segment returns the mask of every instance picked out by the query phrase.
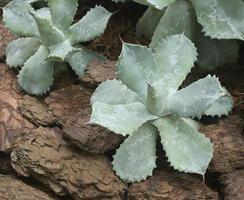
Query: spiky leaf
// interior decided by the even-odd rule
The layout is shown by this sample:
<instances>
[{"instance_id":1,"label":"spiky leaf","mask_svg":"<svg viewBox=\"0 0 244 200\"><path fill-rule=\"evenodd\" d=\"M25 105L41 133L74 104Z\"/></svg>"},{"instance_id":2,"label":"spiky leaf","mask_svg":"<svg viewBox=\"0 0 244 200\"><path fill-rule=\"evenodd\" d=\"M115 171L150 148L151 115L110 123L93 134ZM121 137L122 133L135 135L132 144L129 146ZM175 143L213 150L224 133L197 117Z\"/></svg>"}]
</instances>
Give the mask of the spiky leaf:
<instances>
[{"instance_id":1,"label":"spiky leaf","mask_svg":"<svg viewBox=\"0 0 244 200\"><path fill-rule=\"evenodd\" d=\"M203 26L203 30L207 36L214 38L221 39L239 39L244 40L244 2L241 0L236 0L232 1L228 0L192 0L193 5L196 11L197 19L199 23Z\"/></svg>"},{"instance_id":2,"label":"spiky leaf","mask_svg":"<svg viewBox=\"0 0 244 200\"><path fill-rule=\"evenodd\" d=\"M179 0L169 5L165 12L164 16L161 19L153 35L150 45L152 48L156 47L160 40L165 37L171 35L180 34L184 33L188 38L192 40L194 39L196 23L194 11L192 6L190 2L185 0Z\"/></svg>"},{"instance_id":3,"label":"spiky leaf","mask_svg":"<svg viewBox=\"0 0 244 200\"><path fill-rule=\"evenodd\" d=\"M153 6L158 9L162 9L175 1L176 0L134 0L135 2L145 5L149 5Z\"/></svg>"},{"instance_id":4,"label":"spiky leaf","mask_svg":"<svg viewBox=\"0 0 244 200\"><path fill-rule=\"evenodd\" d=\"M142 103L138 102L126 104L122 104L114 105L96 102L95 102L92 107L93 107L92 114L90 121L90 123L93 123L98 124L107 128L118 134L124 135L130 135L140 127L143 123L148 121L149 120L155 119L158 117L148 112L146 108Z\"/></svg>"},{"instance_id":5,"label":"spiky leaf","mask_svg":"<svg viewBox=\"0 0 244 200\"><path fill-rule=\"evenodd\" d=\"M65 40L64 42L56 44L50 47L50 53L47 58L51 59L52 60L64 61L68 54L74 50L74 48L73 48L68 40Z\"/></svg>"},{"instance_id":6,"label":"spiky leaf","mask_svg":"<svg viewBox=\"0 0 244 200\"><path fill-rule=\"evenodd\" d=\"M153 170L156 166L156 147L157 130L153 126L148 123L141 126L141 127L125 140L125 141L119 148L116 153L114 157L113 163L113 167L116 172L116 174L120 176L120 178L127 182L134 182L138 181L145 180L147 176L151 176Z\"/></svg>"},{"instance_id":7,"label":"spiky leaf","mask_svg":"<svg viewBox=\"0 0 244 200\"><path fill-rule=\"evenodd\" d=\"M104 8L100 6L96 6L96 7L87 12L87 14L79 21L70 27L68 31L69 38L72 43L85 42L93 39L96 37L100 36L104 31L107 25L109 19L112 14L112 13L108 11Z\"/></svg>"},{"instance_id":8,"label":"spiky leaf","mask_svg":"<svg viewBox=\"0 0 244 200\"><path fill-rule=\"evenodd\" d=\"M6 60L7 64L11 67L15 67L22 66L28 58L29 58L36 52L40 45L40 41L38 39L34 38L20 38L16 40L15 40L8 44L7 48L6 49Z\"/></svg>"},{"instance_id":9,"label":"spiky leaf","mask_svg":"<svg viewBox=\"0 0 244 200\"><path fill-rule=\"evenodd\" d=\"M187 172L196 173L204 175L208 165L213 155L213 148L210 140L187 123L181 118L176 116L170 116L168 117L163 117L153 122L153 123L158 129L160 133L162 143L167 156L170 163L174 168L180 171Z\"/></svg>"},{"instance_id":10,"label":"spiky leaf","mask_svg":"<svg viewBox=\"0 0 244 200\"><path fill-rule=\"evenodd\" d=\"M92 104L96 102L104 103L112 105L121 104L126 104L130 103L139 102L139 99L137 94L131 90L119 80L107 80L99 85L93 94L91 98L91 102ZM109 93L110 95L108 96L107 94Z\"/></svg>"},{"instance_id":11,"label":"spiky leaf","mask_svg":"<svg viewBox=\"0 0 244 200\"><path fill-rule=\"evenodd\" d=\"M182 34L177 35L169 36L159 42L154 51L154 56L157 61L158 65L158 72L156 75L160 77L157 79L164 79L168 84L173 89L177 90L184 80L185 80L186 76L191 70L197 58L197 54L196 49L194 45L187 37Z\"/></svg>"},{"instance_id":12,"label":"spiky leaf","mask_svg":"<svg viewBox=\"0 0 244 200\"><path fill-rule=\"evenodd\" d=\"M56 27L63 31L64 32L66 32L69 26L72 24L74 16L75 16L78 5L78 0L49 0L48 3L51 13L52 21Z\"/></svg>"},{"instance_id":13,"label":"spiky leaf","mask_svg":"<svg viewBox=\"0 0 244 200\"><path fill-rule=\"evenodd\" d=\"M157 27L160 20L164 14L164 11L162 10L155 9L154 7L150 6L145 12L141 18L139 20L136 27L136 33L139 35L144 35L150 37L152 36L156 28Z\"/></svg>"},{"instance_id":14,"label":"spiky leaf","mask_svg":"<svg viewBox=\"0 0 244 200\"><path fill-rule=\"evenodd\" d=\"M22 68L18 76L18 82L19 84L27 93L35 95L41 95L47 92L52 84L53 80L53 67L52 63L47 61L46 57L49 53L48 49L44 46L40 46L38 50L33 56L28 59Z\"/></svg>"},{"instance_id":15,"label":"spiky leaf","mask_svg":"<svg viewBox=\"0 0 244 200\"><path fill-rule=\"evenodd\" d=\"M77 49L70 53L66 59L68 63L69 63L71 67L78 76L83 76L86 68L89 63L94 60L103 61L107 60L105 59L107 58L102 55L92 51L90 51L84 48L79 48L79 50L77 50Z\"/></svg>"},{"instance_id":16,"label":"spiky leaf","mask_svg":"<svg viewBox=\"0 0 244 200\"><path fill-rule=\"evenodd\" d=\"M4 22L6 27L8 28L14 33L19 36L37 36L39 35L36 23L32 16L30 15L29 11L32 10L31 6L26 2L22 0L13 0L3 8L3 20Z\"/></svg>"},{"instance_id":17,"label":"spiky leaf","mask_svg":"<svg viewBox=\"0 0 244 200\"><path fill-rule=\"evenodd\" d=\"M63 33L53 25L50 18L46 17L41 15L36 12L32 12L35 20L38 26L39 34L40 32L40 37L42 41L43 44L49 47L62 42L65 40L65 37Z\"/></svg>"},{"instance_id":18,"label":"spiky leaf","mask_svg":"<svg viewBox=\"0 0 244 200\"><path fill-rule=\"evenodd\" d=\"M216 103L221 103L221 108L228 109L231 101L232 101L230 94L226 90L226 89L221 86L220 83L216 77L208 75L208 76L193 83L187 87L180 90L174 94L169 97L169 103L168 108L170 112L186 117L193 117L191 118L197 117L199 118L206 113L208 109ZM219 115L224 111L220 111Z\"/></svg>"},{"instance_id":19,"label":"spiky leaf","mask_svg":"<svg viewBox=\"0 0 244 200\"><path fill-rule=\"evenodd\" d=\"M154 79L153 75L158 73L156 65L156 61L155 63L151 49L145 47L140 45L135 45L131 44L123 43L123 46L122 51L117 64L118 73L120 78L129 88L138 93L143 100L147 99L146 98L147 90L147 82L152 82L150 81Z\"/></svg>"}]
</instances>

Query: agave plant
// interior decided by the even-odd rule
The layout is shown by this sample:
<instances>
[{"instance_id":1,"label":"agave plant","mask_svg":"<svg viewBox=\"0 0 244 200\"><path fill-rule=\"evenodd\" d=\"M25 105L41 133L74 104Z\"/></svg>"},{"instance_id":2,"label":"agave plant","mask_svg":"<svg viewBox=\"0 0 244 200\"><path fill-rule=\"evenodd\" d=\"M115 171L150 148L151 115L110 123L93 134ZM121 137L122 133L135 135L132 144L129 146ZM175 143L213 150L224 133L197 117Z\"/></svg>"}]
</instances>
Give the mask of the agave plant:
<instances>
[{"instance_id":1,"label":"agave plant","mask_svg":"<svg viewBox=\"0 0 244 200\"><path fill-rule=\"evenodd\" d=\"M236 62L238 58L239 42L236 40L244 40L244 30L243 26L244 22L244 2L241 0L234 0L232 1L226 0L160 0L134 0L135 2L149 6L146 11L140 19L137 25L137 34L152 37L150 47L155 47L160 40L165 37L171 35L183 33L189 37L195 44L199 52L198 64L202 69L209 70L215 69L217 67L229 63ZM122 0L123 3L126 0Z\"/></svg>"},{"instance_id":2,"label":"agave plant","mask_svg":"<svg viewBox=\"0 0 244 200\"><path fill-rule=\"evenodd\" d=\"M48 0L48 7L44 7L40 9L36 10L30 4L39 0L14 0L6 5L3 10L3 19L5 26L17 35L22 37L10 43L6 49L6 61L9 66L14 68L21 67L18 77L18 83L28 94L40 95L48 91L53 82L54 67L58 70L62 68L64 62L68 62L77 75L83 76L86 65L94 59L104 60L105 57L88 50L78 43L85 42L93 39L101 35L104 31L111 15L111 13L101 6L97 6L89 11L80 21L72 24L78 5L78 0Z\"/></svg>"},{"instance_id":3,"label":"agave plant","mask_svg":"<svg viewBox=\"0 0 244 200\"><path fill-rule=\"evenodd\" d=\"M109 80L98 86L91 99L92 107L92 115L89 123L98 124L107 128L117 134L128 136L118 149L114 157L113 163L113 167L116 172L124 181L131 182L139 181L144 179L151 174L156 165L156 138L160 135L162 144L171 165L179 171L195 173L204 175L213 153L213 148L210 140L198 131L197 122L191 119L199 118L203 115L216 116L227 115L232 107L232 98L226 89L221 86L219 80L214 76L208 76L193 83L182 89L178 90L187 75L191 70L196 60L197 53L194 45L185 35L181 34L167 37L159 42L154 49L148 48L143 46L124 43L122 51L117 64L118 73L120 80Z\"/></svg>"}]
</instances>

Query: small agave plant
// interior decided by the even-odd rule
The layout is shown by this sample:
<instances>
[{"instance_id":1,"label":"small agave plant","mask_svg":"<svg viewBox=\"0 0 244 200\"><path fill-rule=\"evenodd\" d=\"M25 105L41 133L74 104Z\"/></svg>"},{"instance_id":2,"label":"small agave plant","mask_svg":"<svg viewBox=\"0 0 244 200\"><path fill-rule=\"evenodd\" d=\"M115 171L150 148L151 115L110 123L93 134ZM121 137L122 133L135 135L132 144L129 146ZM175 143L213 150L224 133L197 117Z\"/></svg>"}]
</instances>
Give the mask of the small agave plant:
<instances>
[{"instance_id":1,"label":"small agave plant","mask_svg":"<svg viewBox=\"0 0 244 200\"><path fill-rule=\"evenodd\" d=\"M97 6L89 11L81 20L76 23L72 24L78 5L78 0L48 0L47 2L49 7L44 7L40 9L36 10L30 4L39 0L13 0L3 8L3 19L5 26L18 36L22 37L10 43L6 49L6 61L9 66L14 68L21 67L18 77L18 83L28 94L39 95L46 93L50 88L53 82L54 70L61 70L65 62L68 62L77 75L82 76L88 63L94 59L101 60L106 58L83 47L78 43L91 40L101 35L104 31L112 13L111 13L101 6Z\"/></svg>"},{"instance_id":2,"label":"small agave plant","mask_svg":"<svg viewBox=\"0 0 244 200\"><path fill-rule=\"evenodd\" d=\"M196 61L197 53L194 44L182 34L167 37L159 42L154 49L148 48L143 46L124 43L122 51L117 64L118 73L120 80L109 80L98 86L91 99L93 109L90 123L102 125L117 134L128 136L116 152L113 162L113 167L117 174L126 182L133 182L142 180L151 175L153 170L156 166L156 138L160 135L162 144L171 165L176 169L183 172L198 173L204 175L208 165L213 155L213 147L209 139L205 137L202 133L198 132L199 124L191 119L199 118L203 115L216 116L227 115L232 108L232 98L226 89L222 87L218 79L214 76L208 76L193 83L182 89L178 90L184 80Z\"/></svg>"}]
</instances>

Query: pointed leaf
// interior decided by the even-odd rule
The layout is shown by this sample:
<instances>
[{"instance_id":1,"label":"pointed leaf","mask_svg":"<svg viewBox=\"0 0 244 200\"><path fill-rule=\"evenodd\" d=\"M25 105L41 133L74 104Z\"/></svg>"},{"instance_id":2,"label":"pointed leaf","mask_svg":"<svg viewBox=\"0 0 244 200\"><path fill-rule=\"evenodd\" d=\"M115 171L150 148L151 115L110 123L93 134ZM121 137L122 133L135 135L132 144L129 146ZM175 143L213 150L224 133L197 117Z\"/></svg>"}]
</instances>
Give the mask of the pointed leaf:
<instances>
[{"instance_id":1,"label":"pointed leaf","mask_svg":"<svg viewBox=\"0 0 244 200\"><path fill-rule=\"evenodd\" d=\"M180 34L184 33L190 40L194 39L196 23L194 11L192 6L190 2L185 0L179 0L169 5L169 6L166 10L165 14L164 15L161 19L153 35L150 47L156 47L159 42L161 39L171 35Z\"/></svg>"},{"instance_id":2,"label":"pointed leaf","mask_svg":"<svg viewBox=\"0 0 244 200\"><path fill-rule=\"evenodd\" d=\"M192 0L193 5L195 8L198 22L203 26L203 30L207 36L210 36L211 38L224 39L239 39L244 40L244 2L241 0L236 0L232 1L228 0Z\"/></svg>"},{"instance_id":3,"label":"pointed leaf","mask_svg":"<svg viewBox=\"0 0 244 200\"><path fill-rule=\"evenodd\" d=\"M64 61L64 60L70 52L72 52L74 49L71 45L69 41L67 40L64 41L64 42L56 44L50 47L50 53L47 58L52 59L50 60Z\"/></svg>"},{"instance_id":4,"label":"pointed leaf","mask_svg":"<svg viewBox=\"0 0 244 200\"><path fill-rule=\"evenodd\" d=\"M109 19L112 14L104 8L100 6L96 6L96 7L87 12L87 14L78 22L73 25L69 28L69 38L72 43L85 42L93 39L96 37L100 36L104 31L107 25Z\"/></svg>"},{"instance_id":5,"label":"pointed leaf","mask_svg":"<svg viewBox=\"0 0 244 200\"><path fill-rule=\"evenodd\" d=\"M11 67L15 67L22 66L28 58L29 58L36 52L40 45L40 41L38 39L32 38L20 38L16 40L15 40L8 44L7 48L6 49L6 60L7 64Z\"/></svg>"},{"instance_id":6,"label":"pointed leaf","mask_svg":"<svg viewBox=\"0 0 244 200\"><path fill-rule=\"evenodd\" d=\"M78 0L49 0L48 3L51 13L52 18L52 22L53 22L55 26L64 32L66 32L69 27L72 23L78 6Z\"/></svg>"},{"instance_id":7,"label":"pointed leaf","mask_svg":"<svg viewBox=\"0 0 244 200\"><path fill-rule=\"evenodd\" d=\"M14 33L19 36L37 36L39 35L36 23L32 16L30 15L29 10L31 10L32 9L30 5L26 2L22 0L13 0L3 8L3 20L5 24L5 26L11 30Z\"/></svg>"},{"instance_id":8,"label":"pointed leaf","mask_svg":"<svg viewBox=\"0 0 244 200\"><path fill-rule=\"evenodd\" d=\"M71 66L75 73L79 76L83 76L86 68L88 64L94 60L102 61L106 61L106 57L105 57L102 55L92 51L88 50L84 48L80 49L80 47L78 51L76 49L74 52L70 53L66 59L67 61Z\"/></svg>"},{"instance_id":9,"label":"pointed leaf","mask_svg":"<svg viewBox=\"0 0 244 200\"><path fill-rule=\"evenodd\" d=\"M156 28L157 27L160 20L164 14L164 11L162 10L155 9L154 7L150 6L145 12L141 18L139 20L136 27L136 31L137 35L142 35L150 37L152 36Z\"/></svg>"},{"instance_id":10,"label":"pointed leaf","mask_svg":"<svg viewBox=\"0 0 244 200\"><path fill-rule=\"evenodd\" d=\"M146 99L147 89L147 83L152 81L153 80L155 75L158 75L157 66L156 68L156 63L154 60L151 49L145 47L140 45L135 45L131 44L123 43L123 46L121 54L118 61L117 66L119 77L122 81L125 84L131 89L137 93L138 93L140 97L144 100Z\"/></svg>"},{"instance_id":11,"label":"pointed leaf","mask_svg":"<svg viewBox=\"0 0 244 200\"><path fill-rule=\"evenodd\" d=\"M158 129L160 133L162 143L167 156L169 161L174 168L180 171L187 172L196 173L204 175L210 161L213 156L213 147L209 139L192 127L181 118L176 116L170 116L168 117L163 117L153 122L153 123Z\"/></svg>"},{"instance_id":12,"label":"pointed leaf","mask_svg":"<svg viewBox=\"0 0 244 200\"><path fill-rule=\"evenodd\" d=\"M169 97L168 103L168 110L173 113L180 115L184 117L190 117L192 118L197 117L199 118L206 113L208 109L216 103L221 104L221 107L225 108L227 105L227 111L232 100L230 94L226 90L226 89L221 86L219 81L215 76L211 77L210 75L193 83L187 87L180 90Z\"/></svg>"},{"instance_id":13,"label":"pointed leaf","mask_svg":"<svg viewBox=\"0 0 244 200\"><path fill-rule=\"evenodd\" d=\"M149 5L153 6L158 9L162 9L175 1L176 0L134 0L135 2L145 5Z\"/></svg>"},{"instance_id":14,"label":"pointed leaf","mask_svg":"<svg viewBox=\"0 0 244 200\"><path fill-rule=\"evenodd\" d=\"M156 146L157 130L153 126L148 123L143 125L136 131L124 141L124 143L120 146L115 155L112 164L113 164L113 168L118 176L123 180L127 182L133 182L138 181L145 180L147 176L151 176L153 170L156 166Z\"/></svg>"},{"instance_id":15,"label":"pointed leaf","mask_svg":"<svg viewBox=\"0 0 244 200\"><path fill-rule=\"evenodd\" d=\"M46 47L42 46L38 49L38 50L33 56L29 58L22 68L18 76L18 82L19 84L27 93L35 95L41 95L47 92L52 84L53 80L53 66L51 62L46 61L46 57L49 53L48 49Z\"/></svg>"},{"instance_id":16,"label":"pointed leaf","mask_svg":"<svg viewBox=\"0 0 244 200\"><path fill-rule=\"evenodd\" d=\"M50 19L47 17L41 15L36 12L33 12L33 15L36 22L38 26L39 34L40 32L40 37L43 43L44 44L49 47L62 42L65 40L65 37L63 33L52 24L51 19Z\"/></svg>"},{"instance_id":17,"label":"pointed leaf","mask_svg":"<svg viewBox=\"0 0 244 200\"><path fill-rule=\"evenodd\" d=\"M206 115L213 116L219 116L219 117L223 115L228 115L228 113L232 110L233 106L233 98L229 95L228 96L224 96L220 98L209 108L208 108L204 114ZM230 93L226 90L226 93L228 94Z\"/></svg>"},{"instance_id":18,"label":"pointed leaf","mask_svg":"<svg viewBox=\"0 0 244 200\"><path fill-rule=\"evenodd\" d=\"M153 115L147 111L146 107L141 103L138 102L126 104L111 105L103 103L95 102L92 106L93 112L92 110L92 115L90 121L90 123L98 124L105 127L118 134L124 135L130 135L135 131L144 123L150 120L156 119L158 117L154 115Z\"/></svg>"},{"instance_id":19,"label":"pointed leaf","mask_svg":"<svg viewBox=\"0 0 244 200\"><path fill-rule=\"evenodd\" d=\"M177 35L169 36L159 42L154 51L154 56L157 61L158 65L158 74L160 78L165 80L166 82L170 82L170 86L176 90L177 90L193 67L196 60L197 54L196 49L194 45L187 37L182 34Z\"/></svg>"},{"instance_id":20,"label":"pointed leaf","mask_svg":"<svg viewBox=\"0 0 244 200\"><path fill-rule=\"evenodd\" d=\"M212 39L209 37L205 36L201 33L200 32L197 36L196 40L196 44L198 51L199 54L197 63L200 68L204 70L211 70L215 69L220 66L222 66L226 64L233 63L237 62L239 55L239 43L235 40L222 40Z\"/></svg>"},{"instance_id":21,"label":"pointed leaf","mask_svg":"<svg viewBox=\"0 0 244 200\"><path fill-rule=\"evenodd\" d=\"M112 105L121 104L126 104L130 103L139 102L138 95L134 92L131 90L119 80L107 80L99 85L96 89L91 98L91 102L92 104L96 102L104 103Z\"/></svg>"}]
</instances>

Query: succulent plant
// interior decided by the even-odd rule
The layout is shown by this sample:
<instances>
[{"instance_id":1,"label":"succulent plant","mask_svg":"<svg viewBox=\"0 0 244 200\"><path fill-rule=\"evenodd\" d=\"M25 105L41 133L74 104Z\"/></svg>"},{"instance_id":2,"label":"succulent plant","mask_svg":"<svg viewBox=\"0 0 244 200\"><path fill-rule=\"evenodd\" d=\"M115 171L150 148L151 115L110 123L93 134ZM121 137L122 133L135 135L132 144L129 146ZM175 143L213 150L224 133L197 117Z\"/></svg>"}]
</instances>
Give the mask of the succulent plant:
<instances>
[{"instance_id":1,"label":"succulent plant","mask_svg":"<svg viewBox=\"0 0 244 200\"><path fill-rule=\"evenodd\" d=\"M111 13L101 6L97 6L86 13L84 17L76 23L72 24L78 5L78 0L48 0L48 7L44 7L40 9L36 10L30 4L39 0L14 0L6 5L3 10L3 19L5 26L18 36L22 37L10 43L6 50L6 61L9 66L14 68L21 67L18 77L18 83L28 94L41 95L48 91L53 82L54 66L57 71L62 67L64 62L68 62L77 75L82 76L88 63L94 59L103 60L107 58L89 50L79 44L81 42L85 42L93 39L101 35L104 31L112 13Z\"/></svg>"},{"instance_id":2,"label":"succulent plant","mask_svg":"<svg viewBox=\"0 0 244 200\"><path fill-rule=\"evenodd\" d=\"M124 181L131 182L139 181L144 179L151 174L156 165L156 138L160 135L162 144L171 165L176 169L183 172L189 172L204 175L213 153L213 148L210 140L198 131L198 123L192 119L199 118L203 115L216 116L227 115L232 108L232 98L226 89L220 85L219 80L214 76L208 76L195 82L184 88L180 89L179 88L196 61L197 53L194 44L183 34L168 36L160 41L155 48L151 49L143 46L124 43L122 51L117 64L118 73L120 80L109 80L98 86L91 99L92 107L92 115L89 123L98 124L107 128L117 134L128 136L118 149L113 160L113 167L115 171Z\"/></svg>"},{"instance_id":3,"label":"succulent plant","mask_svg":"<svg viewBox=\"0 0 244 200\"><path fill-rule=\"evenodd\" d=\"M241 0L235 0L231 1L227 0L205 0L207 1L199 0L134 0L135 2L149 6L146 11L140 19L137 25L137 34L152 37L152 40L150 46L153 48L164 37L171 35L184 33L188 37L195 43L199 53L198 64L203 70L212 70L219 66L230 63L233 63L237 61L239 54L239 40L244 40L244 30L243 26L244 20L244 2Z\"/></svg>"}]
</instances>

